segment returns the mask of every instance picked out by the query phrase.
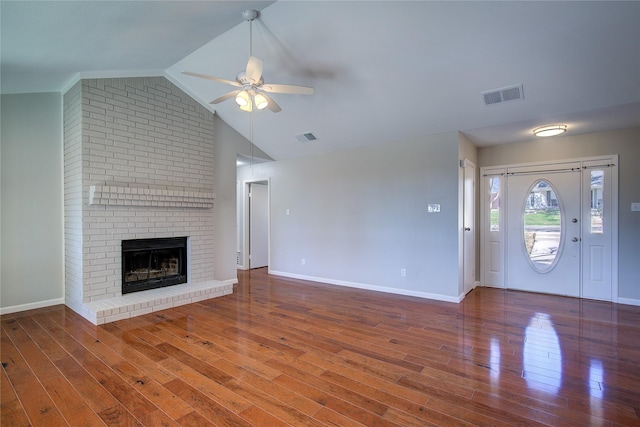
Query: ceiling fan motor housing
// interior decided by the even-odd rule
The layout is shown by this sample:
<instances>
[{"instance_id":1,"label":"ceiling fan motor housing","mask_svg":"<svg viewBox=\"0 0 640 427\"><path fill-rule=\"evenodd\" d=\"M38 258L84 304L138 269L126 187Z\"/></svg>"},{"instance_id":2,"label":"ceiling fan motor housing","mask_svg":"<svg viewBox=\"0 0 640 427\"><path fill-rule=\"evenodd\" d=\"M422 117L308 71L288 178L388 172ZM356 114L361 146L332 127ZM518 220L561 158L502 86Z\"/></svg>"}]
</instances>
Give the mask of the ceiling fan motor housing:
<instances>
[{"instance_id":1,"label":"ceiling fan motor housing","mask_svg":"<svg viewBox=\"0 0 640 427\"><path fill-rule=\"evenodd\" d=\"M251 21L257 18L258 16L258 11L256 10L247 9L249 10L245 10L242 14L243 18L248 21Z\"/></svg>"},{"instance_id":2,"label":"ceiling fan motor housing","mask_svg":"<svg viewBox=\"0 0 640 427\"><path fill-rule=\"evenodd\" d=\"M246 71L241 71L243 72L239 72L236 76L236 81L241 84L243 85L260 86L264 83L262 76L261 76L260 80L256 82L247 78L246 75Z\"/></svg>"}]
</instances>

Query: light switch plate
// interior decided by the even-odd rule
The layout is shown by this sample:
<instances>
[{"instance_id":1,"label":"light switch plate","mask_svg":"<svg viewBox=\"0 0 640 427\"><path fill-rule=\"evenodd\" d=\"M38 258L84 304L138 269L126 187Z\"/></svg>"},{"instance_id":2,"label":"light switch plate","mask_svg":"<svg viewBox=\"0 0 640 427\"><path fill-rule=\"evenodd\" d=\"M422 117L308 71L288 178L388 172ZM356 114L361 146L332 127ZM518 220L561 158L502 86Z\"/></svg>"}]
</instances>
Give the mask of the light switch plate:
<instances>
[{"instance_id":1,"label":"light switch plate","mask_svg":"<svg viewBox=\"0 0 640 427\"><path fill-rule=\"evenodd\" d=\"M631 211L637 212L640 211L640 202L634 202L636 203L631 203Z\"/></svg>"},{"instance_id":2,"label":"light switch plate","mask_svg":"<svg viewBox=\"0 0 640 427\"><path fill-rule=\"evenodd\" d=\"M428 204L428 213L435 213L440 212L440 204Z\"/></svg>"}]
</instances>

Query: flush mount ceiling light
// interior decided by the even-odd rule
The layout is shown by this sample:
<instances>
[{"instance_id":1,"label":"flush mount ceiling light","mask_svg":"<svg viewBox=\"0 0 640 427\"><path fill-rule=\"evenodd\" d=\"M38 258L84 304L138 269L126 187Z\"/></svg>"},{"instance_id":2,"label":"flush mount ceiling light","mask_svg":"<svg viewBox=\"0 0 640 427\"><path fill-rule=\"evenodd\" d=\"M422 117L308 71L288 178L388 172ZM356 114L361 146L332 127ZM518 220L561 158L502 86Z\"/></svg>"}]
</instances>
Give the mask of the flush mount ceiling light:
<instances>
[{"instance_id":1,"label":"flush mount ceiling light","mask_svg":"<svg viewBox=\"0 0 640 427\"><path fill-rule=\"evenodd\" d=\"M544 137L555 136L563 133L567 131L567 125L561 124L557 124L553 125L548 125L540 127L533 130L533 135L540 137Z\"/></svg>"}]
</instances>

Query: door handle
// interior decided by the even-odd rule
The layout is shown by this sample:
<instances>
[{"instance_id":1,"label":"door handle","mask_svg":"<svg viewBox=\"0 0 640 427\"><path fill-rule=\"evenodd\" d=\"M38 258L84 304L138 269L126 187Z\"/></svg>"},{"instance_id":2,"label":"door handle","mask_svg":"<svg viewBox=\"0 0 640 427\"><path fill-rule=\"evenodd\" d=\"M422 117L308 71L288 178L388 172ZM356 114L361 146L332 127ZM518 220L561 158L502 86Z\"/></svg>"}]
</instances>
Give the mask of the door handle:
<instances>
[{"instance_id":1,"label":"door handle","mask_svg":"<svg viewBox=\"0 0 640 427\"><path fill-rule=\"evenodd\" d=\"M580 239L577 237L573 237L572 240L572 242L578 242Z\"/></svg>"},{"instance_id":2,"label":"door handle","mask_svg":"<svg viewBox=\"0 0 640 427\"><path fill-rule=\"evenodd\" d=\"M573 223L577 223L578 221L578 219L576 218L574 218L570 221Z\"/></svg>"},{"instance_id":3,"label":"door handle","mask_svg":"<svg viewBox=\"0 0 640 427\"><path fill-rule=\"evenodd\" d=\"M471 231L471 228L467 227L466 228L465 226L464 231Z\"/></svg>"}]
</instances>

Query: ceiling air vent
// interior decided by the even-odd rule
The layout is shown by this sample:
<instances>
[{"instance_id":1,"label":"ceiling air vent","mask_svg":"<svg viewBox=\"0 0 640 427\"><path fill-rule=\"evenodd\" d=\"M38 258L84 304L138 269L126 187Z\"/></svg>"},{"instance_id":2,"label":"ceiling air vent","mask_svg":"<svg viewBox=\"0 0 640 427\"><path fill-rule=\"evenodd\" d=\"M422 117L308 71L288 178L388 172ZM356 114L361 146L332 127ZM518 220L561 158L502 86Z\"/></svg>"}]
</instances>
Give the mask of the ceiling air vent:
<instances>
[{"instance_id":1,"label":"ceiling air vent","mask_svg":"<svg viewBox=\"0 0 640 427\"><path fill-rule=\"evenodd\" d=\"M313 133L309 132L305 133L303 133L301 134L295 135L296 139L300 142L308 142L313 141L318 139Z\"/></svg>"},{"instance_id":2,"label":"ceiling air vent","mask_svg":"<svg viewBox=\"0 0 640 427\"><path fill-rule=\"evenodd\" d=\"M485 105L491 105L506 102L508 101L521 100L524 98L523 93L523 85L521 84L519 85L513 86L489 91L481 93L483 100Z\"/></svg>"}]
</instances>

